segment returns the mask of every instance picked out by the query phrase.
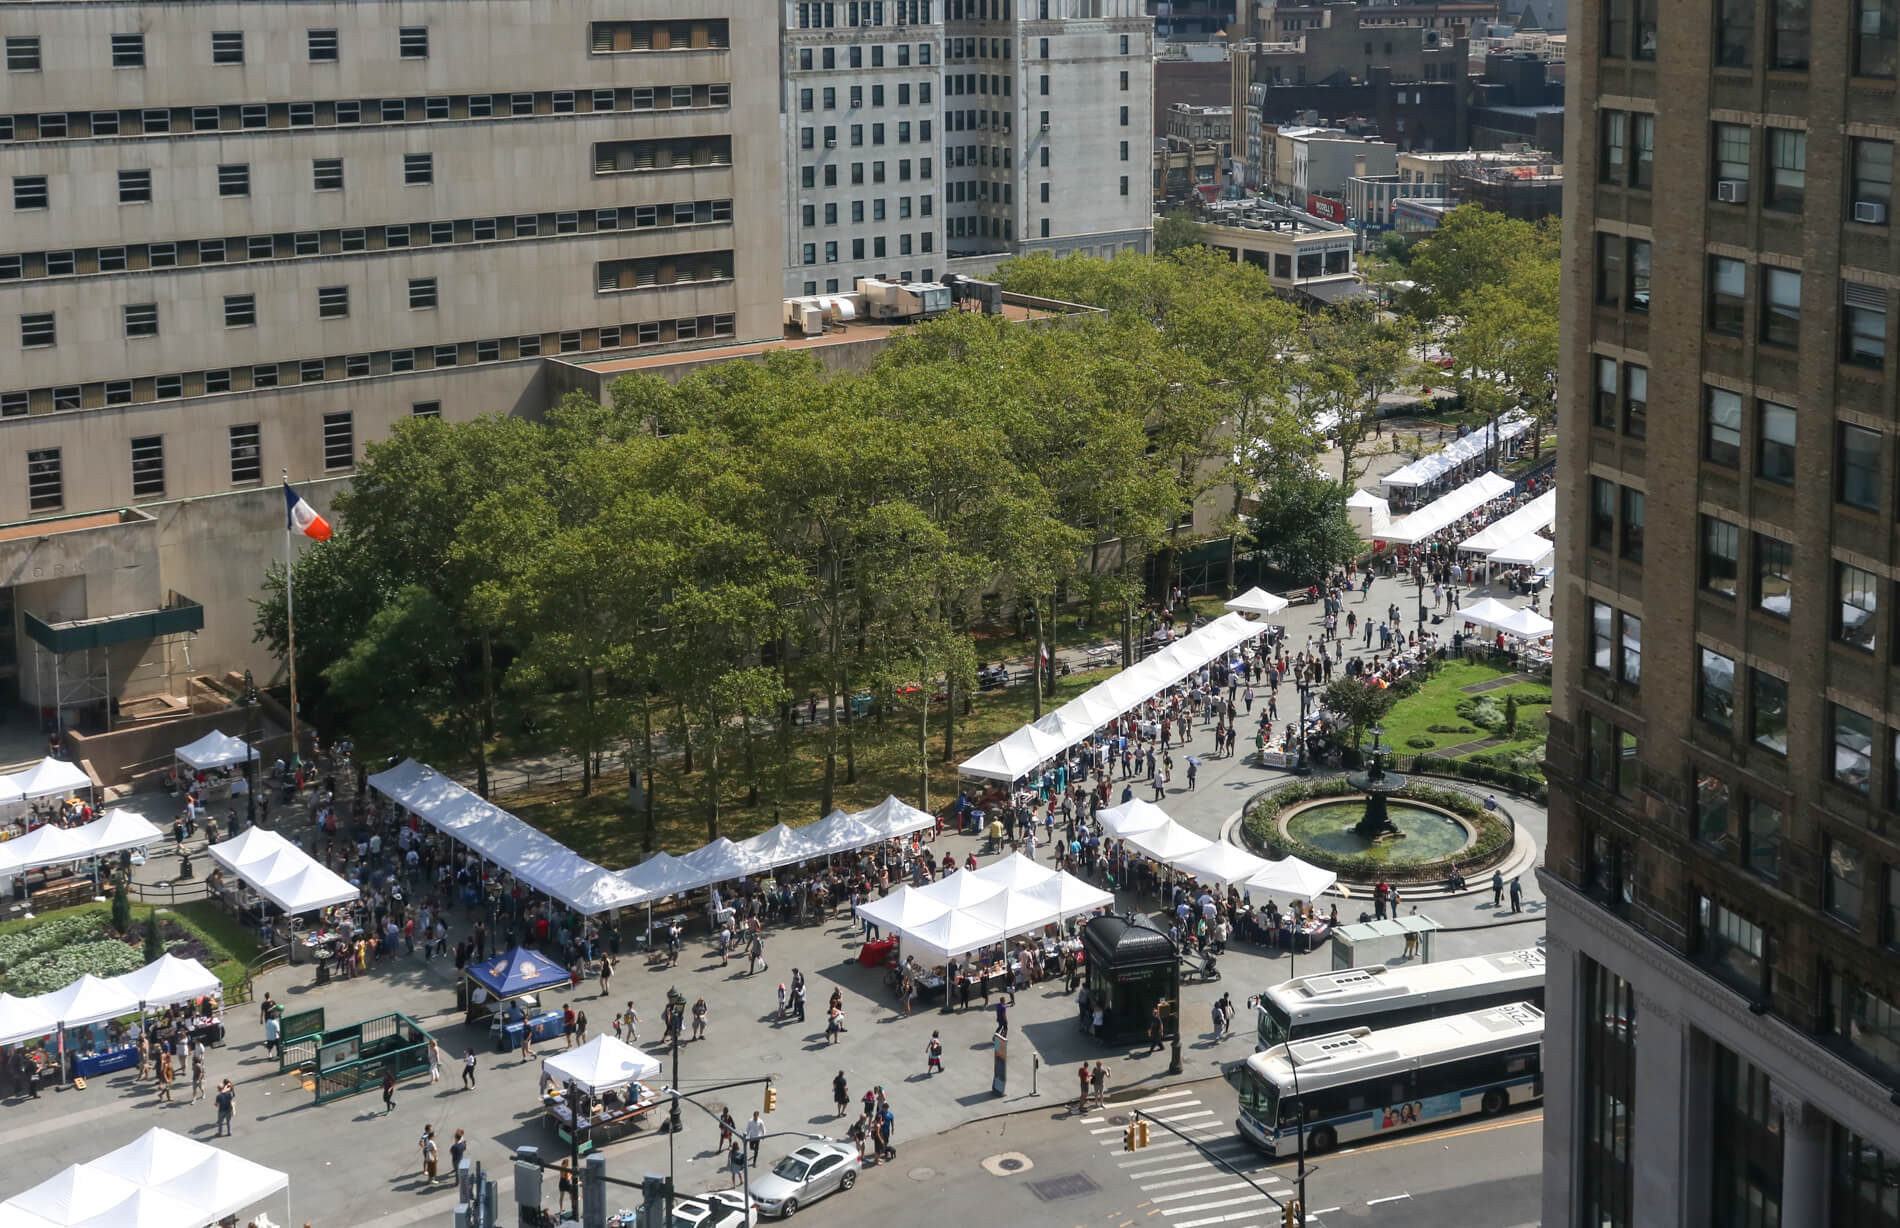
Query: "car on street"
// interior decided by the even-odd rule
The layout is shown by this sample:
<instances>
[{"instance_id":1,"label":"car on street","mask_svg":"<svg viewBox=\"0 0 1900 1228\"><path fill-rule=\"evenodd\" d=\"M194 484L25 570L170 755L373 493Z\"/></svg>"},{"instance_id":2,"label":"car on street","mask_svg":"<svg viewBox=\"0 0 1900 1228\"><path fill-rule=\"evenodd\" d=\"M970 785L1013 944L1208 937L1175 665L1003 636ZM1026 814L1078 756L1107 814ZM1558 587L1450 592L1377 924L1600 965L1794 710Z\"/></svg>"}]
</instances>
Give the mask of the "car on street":
<instances>
[{"instance_id":1,"label":"car on street","mask_svg":"<svg viewBox=\"0 0 1900 1228\"><path fill-rule=\"evenodd\" d=\"M862 1161L855 1145L828 1139L803 1145L779 1161L769 1172L752 1180L748 1187L763 1216L783 1218L793 1215L802 1207L835 1191L848 1190L856 1183Z\"/></svg>"},{"instance_id":2,"label":"car on street","mask_svg":"<svg viewBox=\"0 0 1900 1228\"><path fill-rule=\"evenodd\" d=\"M742 1191L723 1190L700 1195L674 1198L670 1228L751 1228L758 1222L758 1208L756 1203L749 1207Z\"/></svg>"}]
</instances>

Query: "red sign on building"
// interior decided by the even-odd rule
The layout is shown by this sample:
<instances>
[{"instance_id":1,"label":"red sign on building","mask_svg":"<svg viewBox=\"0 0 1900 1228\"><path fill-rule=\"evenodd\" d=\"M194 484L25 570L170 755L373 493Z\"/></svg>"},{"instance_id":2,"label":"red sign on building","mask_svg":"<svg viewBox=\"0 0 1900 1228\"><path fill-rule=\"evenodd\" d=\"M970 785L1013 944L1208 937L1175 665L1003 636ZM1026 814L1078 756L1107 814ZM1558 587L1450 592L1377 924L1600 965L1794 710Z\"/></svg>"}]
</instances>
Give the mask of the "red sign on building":
<instances>
[{"instance_id":1,"label":"red sign on building","mask_svg":"<svg viewBox=\"0 0 1900 1228\"><path fill-rule=\"evenodd\" d=\"M1343 224L1347 219L1346 207L1343 202L1313 194L1307 196L1306 211L1325 220Z\"/></svg>"}]
</instances>

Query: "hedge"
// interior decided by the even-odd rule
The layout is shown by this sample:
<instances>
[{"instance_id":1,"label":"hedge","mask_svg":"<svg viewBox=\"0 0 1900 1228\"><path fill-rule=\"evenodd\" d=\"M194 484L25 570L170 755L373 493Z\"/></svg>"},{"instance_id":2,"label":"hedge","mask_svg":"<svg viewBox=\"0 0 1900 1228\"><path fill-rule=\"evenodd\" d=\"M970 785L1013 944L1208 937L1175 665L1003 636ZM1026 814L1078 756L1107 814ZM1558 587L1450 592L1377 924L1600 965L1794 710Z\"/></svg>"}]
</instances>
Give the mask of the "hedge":
<instances>
[{"instance_id":1,"label":"hedge","mask_svg":"<svg viewBox=\"0 0 1900 1228\"><path fill-rule=\"evenodd\" d=\"M1528 797L1541 806L1549 800L1547 782L1541 777L1512 772L1484 763L1419 754L1404 770L1419 773L1452 776L1497 786Z\"/></svg>"},{"instance_id":2,"label":"hedge","mask_svg":"<svg viewBox=\"0 0 1900 1228\"><path fill-rule=\"evenodd\" d=\"M1411 865L1395 865L1370 857L1340 857L1288 836L1278 827L1277 818L1285 809L1308 801L1354 795L1360 793L1345 776L1288 784L1253 801L1241 826L1247 841L1257 853L1276 858L1290 855L1331 868L1350 881L1397 880L1404 883L1442 879L1453 862L1473 872L1487 867L1509 848L1513 834L1511 826L1486 810L1482 803L1462 791L1440 788L1417 782L1409 783L1396 797L1432 805L1451 812L1475 828L1473 843L1454 857Z\"/></svg>"}]
</instances>

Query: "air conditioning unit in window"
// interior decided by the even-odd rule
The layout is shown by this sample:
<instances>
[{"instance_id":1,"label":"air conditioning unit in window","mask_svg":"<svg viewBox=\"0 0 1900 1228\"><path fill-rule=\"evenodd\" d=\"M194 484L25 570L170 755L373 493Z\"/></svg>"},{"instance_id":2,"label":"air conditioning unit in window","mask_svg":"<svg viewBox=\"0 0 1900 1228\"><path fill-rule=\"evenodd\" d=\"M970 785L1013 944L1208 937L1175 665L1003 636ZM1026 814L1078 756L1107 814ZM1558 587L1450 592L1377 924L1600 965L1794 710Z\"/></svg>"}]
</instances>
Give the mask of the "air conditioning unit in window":
<instances>
[{"instance_id":1,"label":"air conditioning unit in window","mask_svg":"<svg viewBox=\"0 0 1900 1228\"><path fill-rule=\"evenodd\" d=\"M1046 133L1050 131L1050 124L1046 123L1042 123L1040 126L1040 132Z\"/></svg>"},{"instance_id":2,"label":"air conditioning unit in window","mask_svg":"<svg viewBox=\"0 0 1900 1228\"><path fill-rule=\"evenodd\" d=\"M827 139L824 143L825 148L830 149L835 149L837 146L837 141L834 139Z\"/></svg>"},{"instance_id":3,"label":"air conditioning unit in window","mask_svg":"<svg viewBox=\"0 0 1900 1228\"><path fill-rule=\"evenodd\" d=\"M1726 203L1742 204L1747 202L1748 184L1746 180L1723 179L1717 182L1716 192L1717 200Z\"/></svg>"},{"instance_id":4,"label":"air conditioning unit in window","mask_svg":"<svg viewBox=\"0 0 1900 1228\"><path fill-rule=\"evenodd\" d=\"M1866 201L1856 201L1853 207L1853 220L1858 223L1881 225L1887 222L1887 206L1884 202Z\"/></svg>"}]
</instances>

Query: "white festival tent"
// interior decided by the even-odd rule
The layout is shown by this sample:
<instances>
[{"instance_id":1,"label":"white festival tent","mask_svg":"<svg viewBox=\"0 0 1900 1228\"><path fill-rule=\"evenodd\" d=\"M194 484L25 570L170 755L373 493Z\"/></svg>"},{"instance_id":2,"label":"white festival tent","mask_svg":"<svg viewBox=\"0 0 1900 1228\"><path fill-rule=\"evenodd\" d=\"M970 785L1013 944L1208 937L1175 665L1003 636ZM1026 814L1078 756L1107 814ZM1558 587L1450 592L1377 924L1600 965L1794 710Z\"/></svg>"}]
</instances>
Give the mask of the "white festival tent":
<instances>
[{"instance_id":1,"label":"white festival tent","mask_svg":"<svg viewBox=\"0 0 1900 1228\"><path fill-rule=\"evenodd\" d=\"M20 789L10 776L0 775L0 805L19 803L23 800L23 795Z\"/></svg>"},{"instance_id":2,"label":"white festival tent","mask_svg":"<svg viewBox=\"0 0 1900 1228\"><path fill-rule=\"evenodd\" d=\"M1039 884L1055 877L1058 872L1018 853L1014 853L979 869L965 872L975 879L998 884L1007 889L1019 890Z\"/></svg>"},{"instance_id":3,"label":"white festival tent","mask_svg":"<svg viewBox=\"0 0 1900 1228\"><path fill-rule=\"evenodd\" d=\"M851 816L877 830L881 837L900 837L935 826L936 820L927 812L903 802L892 795L887 795L886 799L867 810Z\"/></svg>"},{"instance_id":4,"label":"white festival tent","mask_svg":"<svg viewBox=\"0 0 1900 1228\"><path fill-rule=\"evenodd\" d=\"M1171 822L1125 836L1126 843L1156 861L1171 865L1187 855L1205 850L1211 842L1177 823Z\"/></svg>"},{"instance_id":5,"label":"white festival tent","mask_svg":"<svg viewBox=\"0 0 1900 1228\"><path fill-rule=\"evenodd\" d=\"M1199 881L1227 886L1247 881L1266 867L1266 861L1223 840L1213 842L1205 848L1176 859L1172 866L1176 871L1190 874Z\"/></svg>"},{"instance_id":6,"label":"white festival tent","mask_svg":"<svg viewBox=\"0 0 1900 1228\"><path fill-rule=\"evenodd\" d=\"M213 859L286 914L294 916L359 898L357 888L275 833L254 827L233 838L208 847Z\"/></svg>"},{"instance_id":7,"label":"white festival tent","mask_svg":"<svg viewBox=\"0 0 1900 1228\"><path fill-rule=\"evenodd\" d=\"M590 1092L596 1093L657 1077L663 1069L659 1060L609 1034L601 1034L578 1049L570 1050L543 1059L543 1077L557 1083L573 1083Z\"/></svg>"},{"instance_id":8,"label":"white festival tent","mask_svg":"<svg viewBox=\"0 0 1900 1228\"><path fill-rule=\"evenodd\" d=\"M181 959L168 953L140 969L111 979L121 989L133 995L141 1005L148 1008L163 1007L219 993L222 987L220 981L195 959Z\"/></svg>"},{"instance_id":9,"label":"white festival tent","mask_svg":"<svg viewBox=\"0 0 1900 1228\"><path fill-rule=\"evenodd\" d=\"M1224 603L1224 608L1239 613L1252 613L1269 616L1279 613L1289 605L1288 599L1255 587Z\"/></svg>"},{"instance_id":10,"label":"white festival tent","mask_svg":"<svg viewBox=\"0 0 1900 1228\"><path fill-rule=\"evenodd\" d=\"M1388 543L1413 544L1430 537L1486 503L1510 494L1514 488L1513 482L1494 473L1486 473L1461 486L1392 525L1382 537Z\"/></svg>"},{"instance_id":11,"label":"white festival tent","mask_svg":"<svg viewBox=\"0 0 1900 1228\"><path fill-rule=\"evenodd\" d=\"M857 915L878 927L901 933L909 931L950 911L949 905L937 900L923 896L919 889L904 884L883 898L858 906Z\"/></svg>"},{"instance_id":12,"label":"white festival tent","mask_svg":"<svg viewBox=\"0 0 1900 1228\"><path fill-rule=\"evenodd\" d=\"M159 828L148 820L130 811L115 808L78 830L89 837L94 847L94 852L101 855L145 846L164 837Z\"/></svg>"},{"instance_id":13,"label":"white festival tent","mask_svg":"<svg viewBox=\"0 0 1900 1228\"><path fill-rule=\"evenodd\" d=\"M951 909L965 908L981 903L1006 890L1001 883L983 879L969 872L960 872L947 875L926 886L914 889L917 894L927 900L940 903Z\"/></svg>"},{"instance_id":14,"label":"white festival tent","mask_svg":"<svg viewBox=\"0 0 1900 1228\"><path fill-rule=\"evenodd\" d=\"M86 974L63 988L41 996L37 1000L58 1023L69 1028L130 1015L139 1010L140 1002L135 995L113 980L103 979Z\"/></svg>"},{"instance_id":15,"label":"white festival tent","mask_svg":"<svg viewBox=\"0 0 1900 1228\"><path fill-rule=\"evenodd\" d=\"M714 841L679 858L702 875L701 886L743 877L751 872L749 863L740 847L726 837L719 837Z\"/></svg>"},{"instance_id":16,"label":"white festival tent","mask_svg":"<svg viewBox=\"0 0 1900 1228\"><path fill-rule=\"evenodd\" d=\"M1346 507L1355 527L1359 529L1363 537L1374 538L1382 535L1391 526L1391 513L1389 499L1359 488L1346 501Z\"/></svg>"},{"instance_id":17,"label":"white festival tent","mask_svg":"<svg viewBox=\"0 0 1900 1228\"><path fill-rule=\"evenodd\" d=\"M1004 890L978 903L961 910L972 919L996 927L1006 937L1030 931L1055 922L1059 919L1053 907L1045 900L1014 890Z\"/></svg>"},{"instance_id":18,"label":"white festival tent","mask_svg":"<svg viewBox=\"0 0 1900 1228\"><path fill-rule=\"evenodd\" d=\"M1113 894L1066 872L1060 872L1039 883L1018 889L1019 894L1041 901L1052 908L1058 920L1115 904Z\"/></svg>"},{"instance_id":19,"label":"white festival tent","mask_svg":"<svg viewBox=\"0 0 1900 1228\"><path fill-rule=\"evenodd\" d=\"M1459 550L1487 554L1554 525L1557 493L1552 489L1495 521L1459 544Z\"/></svg>"},{"instance_id":20,"label":"white festival tent","mask_svg":"<svg viewBox=\"0 0 1900 1228\"><path fill-rule=\"evenodd\" d=\"M244 763L252 757L252 748L242 740L213 729L197 740L175 749L175 758L196 771Z\"/></svg>"},{"instance_id":21,"label":"white festival tent","mask_svg":"<svg viewBox=\"0 0 1900 1228\"><path fill-rule=\"evenodd\" d=\"M619 876L635 890L633 903L642 904L691 890L702 884L702 875L692 865L662 850L647 860L620 872Z\"/></svg>"},{"instance_id":22,"label":"white festival tent","mask_svg":"<svg viewBox=\"0 0 1900 1228\"><path fill-rule=\"evenodd\" d=\"M0 1047L51 1034L60 1022L50 1015L39 997L20 998L0 992Z\"/></svg>"},{"instance_id":23,"label":"white festival tent","mask_svg":"<svg viewBox=\"0 0 1900 1228\"><path fill-rule=\"evenodd\" d=\"M821 855L818 847L789 826L781 822L768 830L736 844L754 873L761 873L781 866L803 861Z\"/></svg>"},{"instance_id":24,"label":"white festival tent","mask_svg":"<svg viewBox=\"0 0 1900 1228\"><path fill-rule=\"evenodd\" d=\"M1272 896L1285 896L1291 899L1313 899L1332 887L1337 881L1337 874L1294 857L1269 862L1264 869L1247 881L1246 885L1249 889L1265 892Z\"/></svg>"},{"instance_id":25,"label":"white festival tent","mask_svg":"<svg viewBox=\"0 0 1900 1228\"><path fill-rule=\"evenodd\" d=\"M36 1224L75 1225L111 1211L123 1204L142 1187L125 1179L75 1164L0 1204L0 1226Z\"/></svg>"},{"instance_id":26,"label":"white festival tent","mask_svg":"<svg viewBox=\"0 0 1900 1228\"><path fill-rule=\"evenodd\" d=\"M274 831L258 827L252 827L211 847L212 854L220 863L235 873L238 867L263 861L292 846L289 841Z\"/></svg>"},{"instance_id":27,"label":"white festival tent","mask_svg":"<svg viewBox=\"0 0 1900 1228\"><path fill-rule=\"evenodd\" d=\"M1387 488L1413 488L1427 485L1464 464L1485 454L1491 443L1491 430L1488 425L1473 430L1470 434L1383 477L1380 483ZM1514 439L1529 429L1531 421L1527 416L1517 415L1500 422L1497 437L1499 446Z\"/></svg>"},{"instance_id":28,"label":"white festival tent","mask_svg":"<svg viewBox=\"0 0 1900 1228\"><path fill-rule=\"evenodd\" d=\"M1454 619L1480 626L1493 627L1516 612L1514 608L1494 598L1487 597L1476 603L1453 611L1451 615Z\"/></svg>"},{"instance_id":29,"label":"white festival tent","mask_svg":"<svg viewBox=\"0 0 1900 1228\"><path fill-rule=\"evenodd\" d=\"M1096 820L1105 833L1124 839L1135 833L1155 828L1173 821L1160 807L1147 800L1137 798L1128 802L1101 810L1096 816Z\"/></svg>"},{"instance_id":30,"label":"white festival tent","mask_svg":"<svg viewBox=\"0 0 1900 1228\"><path fill-rule=\"evenodd\" d=\"M87 773L72 763L48 757L43 759L31 768L7 778L25 800L91 790L94 785Z\"/></svg>"},{"instance_id":31,"label":"white festival tent","mask_svg":"<svg viewBox=\"0 0 1900 1228\"><path fill-rule=\"evenodd\" d=\"M92 823L76 828L62 828L49 824L36 829L23 837L0 844L0 875L13 874L44 866L62 864L147 845L163 838L160 829L141 817L123 809L114 809Z\"/></svg>"},{"instance_id":32,"label":"white festival tent","mask_svg":"<svg viewBox=\"0 0 1900 1228\"><path fill-rule=\"evenodd\" d=\"M905 950L909 953L923 954L939 963L1003 941L1009 936L998 924L977 917L963 909L950 909L938 917L902 933ZM963 878L962 873L951 878Z\"/></svg>"},{"instance_id":33,"label":"white festival tent","mask_svg":"<svg viewBox=\"0 0 1900 1228\"><path fill-rule=\"evenodd\" d=\"M356 886L313 860L305 865L265 882L253 884L253 890L274 904L288 916L300 915L358 899L360 892Z\"/></svg>"},{"instance_id":34,"label":"white festival tent","mask_svg":"<svg viewBox=\"0 0 1900 1228\"><path fill-rule=\"evenodd\" d=\"M1549 558L1554 552L1554 541L1534 532L1491 552L1486 562L1503 566L1534 566Z\"/></svg>"},{"instance_id":35,"label":"white festival tent","mask_svg":"<svg viewBox=\"0 0 1900 1228\"><path fill-rule=\"evenodd\" d=\"M856 815L835 808L830 814L814 823L798 829L800 835L823 855L846 852L876 843L885 838L885 832Z\"/></svg>"},{"instance_id":36,"label":"white festival tent","mask_svg":"<svg viewBox=\"0 0 1900 1228\"><path fill-rule=\"evenodd\" d=\"M199 1228L235 1215L288 1187L288 1176L205 1143L156 1127L136 1140L88 1163L73 1166L0 1205L0 1228L41 1228L48 1224L85 1228L95 1224L126 1228Z\"/></svg>"},{"instance_id":37,"label":"white festival tent","mask_svg":"<svg viewBox=\"0 0 1900 1228\"><path fill-rule=\"evenodd\" d=\"M1089 736L1102 725L1160 693L1206 665L1229 655L1237 646L1267 631L1267 627L1230 612L1098 685L1030 725L1022 727L959 765L961 775L1011 782L1019 779Z\"/></svg>"},{"instance_id":38,"label":"white festival tent","mask_svg":"<svg viewBox=\"0 0 1900 1228\"><path fill-rule=\"evenodd\" d=\"M1520 609L1509 617L1495 624L1498 630L1522 638L1540 638L1551 634L1554 626L1553 622L1534 611L1527 609Z\"/></svg>"}]
</instances>

